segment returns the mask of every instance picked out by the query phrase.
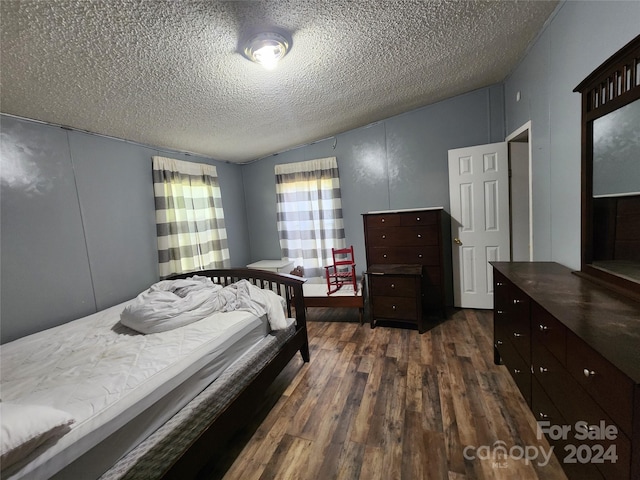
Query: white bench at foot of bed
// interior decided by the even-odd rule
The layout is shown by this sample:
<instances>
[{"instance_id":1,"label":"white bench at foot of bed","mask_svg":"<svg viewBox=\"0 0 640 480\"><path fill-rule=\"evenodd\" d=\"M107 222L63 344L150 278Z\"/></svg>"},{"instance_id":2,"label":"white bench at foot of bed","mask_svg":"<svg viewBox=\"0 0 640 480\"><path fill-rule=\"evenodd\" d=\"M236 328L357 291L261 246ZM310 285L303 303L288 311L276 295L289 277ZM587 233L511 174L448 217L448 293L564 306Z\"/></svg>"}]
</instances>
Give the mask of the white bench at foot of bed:
<instances>
[{"instance_id":1,"label":"white bench at foot of bed","mask_svg":"<svg viewBox=\"0 0 640 480\"><path fill-rule=\"evenodd\" d=\"M324 277L308 278L303 287L305 306L308 307L345 308L357 308L359 311L359 320L362 325L363 320L364 300L362 279L358 283L358 289L356 292L351 285L344 285L336 292L329 295L327 292L327 285Z\"/></svg>"}]
</instances>

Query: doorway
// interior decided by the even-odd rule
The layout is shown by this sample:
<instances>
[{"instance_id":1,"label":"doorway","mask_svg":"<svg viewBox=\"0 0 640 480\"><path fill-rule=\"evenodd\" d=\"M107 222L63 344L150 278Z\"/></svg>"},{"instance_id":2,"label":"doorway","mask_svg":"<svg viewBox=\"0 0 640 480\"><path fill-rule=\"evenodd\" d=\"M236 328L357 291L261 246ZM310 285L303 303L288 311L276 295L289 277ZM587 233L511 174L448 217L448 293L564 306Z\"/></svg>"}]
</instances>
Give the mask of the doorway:
<instances>
[{"instance_id":1,"label":"doorway","mask_svg":"<svg viewBox=\"0 0 640 480\"><path fill-rule=\"evenodd\" d=\"M532 224L533 214L532 189L531 136L531 122L529 121L507 137L509 165L509 204L511 261L533 261L533 228Z\"/></svg>"}]
</instances>

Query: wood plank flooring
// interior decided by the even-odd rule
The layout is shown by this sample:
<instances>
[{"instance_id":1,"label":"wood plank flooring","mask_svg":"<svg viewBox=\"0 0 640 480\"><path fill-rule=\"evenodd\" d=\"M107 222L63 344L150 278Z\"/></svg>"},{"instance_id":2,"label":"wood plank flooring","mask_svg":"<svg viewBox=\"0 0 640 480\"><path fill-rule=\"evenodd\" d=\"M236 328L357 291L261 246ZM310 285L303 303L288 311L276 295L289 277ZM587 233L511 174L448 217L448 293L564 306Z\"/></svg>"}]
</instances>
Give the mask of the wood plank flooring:
<instances>
[{"instance_id":1,"label":"wood plank flooring","mask_svg":"<svg viewBox=\"0 0 640 480\"><path fill-rule=\"evenodd\" d=\"M379 326L374 329L357 324L357 309L308 309L311 362L304 365L299 355L293 359L266 394L263 405L250 425L233 438L224 452L216 452L217 462L206 478L231 480L270 479L426 479L447 480L480 479L566 479L555 456L544 466L542 456L530 462L518 456L523 451L518 447L549 451L548 442L537 439L535 420L504 366L494 366L492 350L492 311L454 310L449 318L421 335L415 330ZM512 453L504 457L496 456L499 445Z\"/></svg>"}]
</instances>

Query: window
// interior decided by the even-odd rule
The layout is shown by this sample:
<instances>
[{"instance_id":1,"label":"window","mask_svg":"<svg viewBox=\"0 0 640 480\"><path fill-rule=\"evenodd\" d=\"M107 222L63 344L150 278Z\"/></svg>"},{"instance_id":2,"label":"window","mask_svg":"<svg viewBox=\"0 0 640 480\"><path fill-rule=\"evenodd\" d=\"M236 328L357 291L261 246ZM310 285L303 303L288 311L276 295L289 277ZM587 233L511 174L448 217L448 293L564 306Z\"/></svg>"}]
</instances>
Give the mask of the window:
<instances>
[{"instance_id":1,"label":"window","mask_svg":"<svg viewBox=\"0 0 640 480\"><path fill-rule=\"evenodd\" d=\"M226 268L230 266L230 259L220 190L215 166L188 162L157 156L153 156L153 172L158 248L160 278L165 278L173 274L215 268Z\"/></svg>"},{"instance_id":2,"label":"window","mask_svg":"<svg viewBox=\"0 0 640 480\"><path fill-rule=\"evenodd\" d=\"M336 157L326 158L275 166L277 203L277 226L283 258L294 261L295 265L303 265L306 276L324 276L323 266L332 263L331 249L345 247L345 237L342 210L338 167Z\"/></svg>"}]
</instances>

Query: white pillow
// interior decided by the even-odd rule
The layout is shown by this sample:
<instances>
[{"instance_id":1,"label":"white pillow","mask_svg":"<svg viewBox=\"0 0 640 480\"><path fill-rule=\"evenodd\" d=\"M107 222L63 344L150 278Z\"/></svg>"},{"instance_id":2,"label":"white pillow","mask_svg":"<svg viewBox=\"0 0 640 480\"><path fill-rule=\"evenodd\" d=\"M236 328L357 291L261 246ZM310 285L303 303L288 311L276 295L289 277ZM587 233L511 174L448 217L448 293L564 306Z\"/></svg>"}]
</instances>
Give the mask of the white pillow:
<instances>
[{"instance_id":1,"label":"white pillow","mask_svg":"<svg viewBox=\"0 0 640 480\"><path fill-rule=\"evenodd\" d=\"M76 422L69 413L48 406L15 404L0 402L0 423L1 429L0 440L1 454L0 461L3 470L27 456L34 450L48 440L62 436L70 430L70 425Z\"/></svg>"}]
</instances>

